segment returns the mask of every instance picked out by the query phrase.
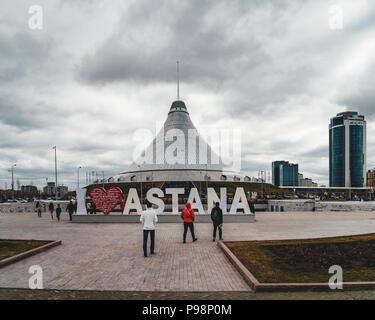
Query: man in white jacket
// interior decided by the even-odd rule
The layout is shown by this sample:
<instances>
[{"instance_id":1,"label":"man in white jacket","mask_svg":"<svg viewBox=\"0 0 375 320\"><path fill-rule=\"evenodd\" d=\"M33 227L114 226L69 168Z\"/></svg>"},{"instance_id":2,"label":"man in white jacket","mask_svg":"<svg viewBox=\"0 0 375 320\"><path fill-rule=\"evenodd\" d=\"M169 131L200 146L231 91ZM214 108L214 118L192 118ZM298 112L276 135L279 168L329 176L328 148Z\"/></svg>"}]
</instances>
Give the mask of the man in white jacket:
<instances>
[{"instance_id":1,"label":"man in white jacket","mask_svg":"<svg viewBox=\"0 0 375 320\"><path fill-rule=\"evenodd\" d=\"M155 227L158 220L157 217L156 210L150 205L148 201L146 203L146 210L142 212L140 219L140 221L143 225L143 245L144 257L147 257L147 248L148 234L150 234L151 241L150 252L152 254L154 254L155 231Z\"/></svg>"}]
</instances>

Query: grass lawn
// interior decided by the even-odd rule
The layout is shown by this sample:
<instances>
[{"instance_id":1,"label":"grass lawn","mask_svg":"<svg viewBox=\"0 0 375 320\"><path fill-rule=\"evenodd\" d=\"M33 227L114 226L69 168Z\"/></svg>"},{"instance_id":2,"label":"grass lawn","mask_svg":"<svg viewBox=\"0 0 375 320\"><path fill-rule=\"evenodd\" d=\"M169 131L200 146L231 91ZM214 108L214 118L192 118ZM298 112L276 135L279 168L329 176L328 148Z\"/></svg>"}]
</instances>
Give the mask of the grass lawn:
<instances>
[{"instance_id":1,"label":"grass lawn","mask_svg":"<svg viewBox=\"0 0 375 320\"><path fill-rule=\"evenodd\" d=\"M36 248L49 243L53 241L48 241L26 240L8 240L4 239L4 240L0 239L0 260L10 257L29 250Z\"/></svg>"},{"instance_id":2,"label":"grass lawn","mask_svg":"<svg viewBox=\"0 0 375 320\"><path fill-rule=\"evenodd\" d=\"M224 242L228 247L251 273L262 283L311 283L315 282L326 283L332 275L328 273L330 266L335 265L341 266L343 270L343 282L375 281L375 234L368 235L300 240L253 241L235 242Z\"/></svg>"}]
</instances>

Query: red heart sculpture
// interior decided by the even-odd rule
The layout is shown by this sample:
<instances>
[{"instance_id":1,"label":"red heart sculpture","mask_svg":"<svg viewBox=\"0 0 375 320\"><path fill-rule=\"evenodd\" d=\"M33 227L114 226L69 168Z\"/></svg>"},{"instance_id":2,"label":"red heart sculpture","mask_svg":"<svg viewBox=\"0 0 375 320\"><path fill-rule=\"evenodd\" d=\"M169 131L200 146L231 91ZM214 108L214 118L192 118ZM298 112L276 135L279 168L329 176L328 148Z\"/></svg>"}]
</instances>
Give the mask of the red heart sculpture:
<instances>
[{"instance_id":1,"label":"red heart sculpture","mask_svg":"<svg viewBox=\"0 0 375 320\"><path fill-rule=\"evenodd\" d=\"M116 187L111 187L106 190L104 188L100 187L95 187L97 188L93 188L90 192L90 198L97 208L105 214L109 214L116 206L122 198L122 191L120 188Z\"/></svg>"}]
</instances>

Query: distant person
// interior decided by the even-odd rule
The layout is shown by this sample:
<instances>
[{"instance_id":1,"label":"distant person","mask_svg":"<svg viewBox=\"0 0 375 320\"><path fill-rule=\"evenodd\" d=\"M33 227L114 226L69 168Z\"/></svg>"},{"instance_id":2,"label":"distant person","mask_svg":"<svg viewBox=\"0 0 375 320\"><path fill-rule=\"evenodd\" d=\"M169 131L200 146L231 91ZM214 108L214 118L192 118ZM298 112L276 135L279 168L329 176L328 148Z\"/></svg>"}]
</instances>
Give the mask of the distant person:
<instances>
[{"instance_id":1,"label":"distant person","mask_svg":"<svg viewBox=\"0 0 375 320\"><path fill-rule=\"evenodd\" d=\"M188 201L186 204L186 208L182 211L181 216L184 222L184 228L183 239L183 243L186 243L186 236L188 228L189 228L192 236L193 242L197 241L198 240L195 236L194 231L194 225L195 215L194 211L191 207L191 205Z\"/></svg>"},{"instance_id":2,"label":"distant person","mask_svg":"<svg viewBox=\"0 0 375 320\"><path fill-rule=\"evenodd\" d=\"M89 214L93 214L92 213L91 209L92 211L91 202L87 202L87 207L86 205L87 209L87 211Z\"/></svg>"},{"instance_id":3,"label":"distant person","mask_svg":"<svg viewBox=\"0 0 375 320\"><path fill-rule=\"evenodd\" d=\"M125 209L125 203L124 199L122 199L120 205L121 212L123 213L124 209Z\"/></svg>"},{"instance_id":4,"label":"distant person","mask_svg":"<svg viewBox=\"0 0 375 320\"><path fill-rule=\"evenodd\" d=\"M38 214L38 217L42 217L42 206L40 201L38 201L36 205L36 209Z\"/></svg>"},{"instance_id":5,"label":"distant person","mask_svg":"<svg viewBox=\"0 0 375 320\"><path fill-rule=\"evenodd\" d=\"M92 213L95 214L96 214L96 207L95 203L92 202L91 206L92 208Z\"/></svg>"},{"instance_id":6,"label":"distant person","mask_svg":"<svg viewBox=\"0 0 375 320\"><path fill-rule=\"evenodd\" d=\"M78 212L77 211L77 208L78 204L77 200L75 200L74 205L74 213Z\"/></svg>"},{"instance_id":7,"label":"distant person","mask_svg":"<svg viewBox=\"0 0 375 320\"><path fill-rule=\"evenodd\" d=\"M56 210L56 216L58 221L60 221L60 215L62 211L61 206L60 208L60 204L58 204Z\"/></svg>"},{"instance_id":8,"label":"distant person","mask_svg":"<svg viewBox=\"0 0 375 320\"><path fill-rule=\"evenodd\" d=\"M219 205L220 205L219 202L216 202L214 208L212 208L211 213L211 219L213 223L213 241L217 240L216 239L216 234L218 228L219 230L219 239L222 240L222 233L223 217L223 213Z\"/></svg>"},{"instance_id":9,"label":"distant person","mask_svg":"<svg viewBox=\"0 0 375 320\"><path fill-rule=\"evenodd\" d=\"M67 212L69 213L70 221L72 221L72 216L74 212L75 211L73 202L71 201L70 201L66 209Z\"/></svg>"},{"instance_id":10,"label":"distant person","mask_svg":"<svg viewBox=\"0 0 375 320\"><path fill-rule=\"evenodd\" d=\"M150 234L151 241L150 248L150 253L154 255L155 237L155 227L158 220L157 217L156 211L146 200L146 210L143 211L140 218L140 221L143 225L143 245L144 257L147 257L147 247L148 235Z\"/></svg>"},{"instance_id":11,"label":"distant person","mask_svg":"<svg viewBox=\"0 0 375 320\"><path fill-rule=\"evenodd\" d=\"M255 214L255 210L254 201L252 200L250 200L249 203L250 210L252 214Z\"/></svg>"},{"instance_id":12,"label":"distant person","mask_svg":"<svg viewBox=\"0 0 375 320\"><path fill-rule=\"evenodd\" d=\"M54 206L53 202L50 202L48 207L51 217L52 221L53 219L53 213L55 209Z\"/></svg>"}]
</instances>

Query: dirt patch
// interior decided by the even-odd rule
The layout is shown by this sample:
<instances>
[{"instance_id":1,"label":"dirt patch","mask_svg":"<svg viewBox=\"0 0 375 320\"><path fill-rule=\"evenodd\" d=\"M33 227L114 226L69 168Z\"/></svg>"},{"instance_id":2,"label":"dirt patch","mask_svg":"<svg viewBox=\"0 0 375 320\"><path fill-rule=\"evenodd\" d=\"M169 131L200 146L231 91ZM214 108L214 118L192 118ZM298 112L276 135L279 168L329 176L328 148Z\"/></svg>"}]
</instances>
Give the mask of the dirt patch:
<instances>
[{"instance_id":1,"label":"dirt patch","mask_svg":"<svg viewBox=\"0 0 375 320\"><path fill-rule=\"evenodd\" d=\"M330 266L335 265L341 266L343 270L343 278L344 282L356 282L375 281L375 234L356 236L299 240L292 240L237 242L224 242L227 246L250 272L262 283L326 283L332 275L328 273Z\"/></svg>"},{"instance_id":2,"label":"dirt patch","mask_svg":"<svg viewBox=\"0 0 375 320\"><path fill-rule=\"evenodd\" d=\"M51 241L27 240L14 240L0 239L0 260L2 260L27 251L44 245L53 242Z\"/></svg>"}]
</instances>

